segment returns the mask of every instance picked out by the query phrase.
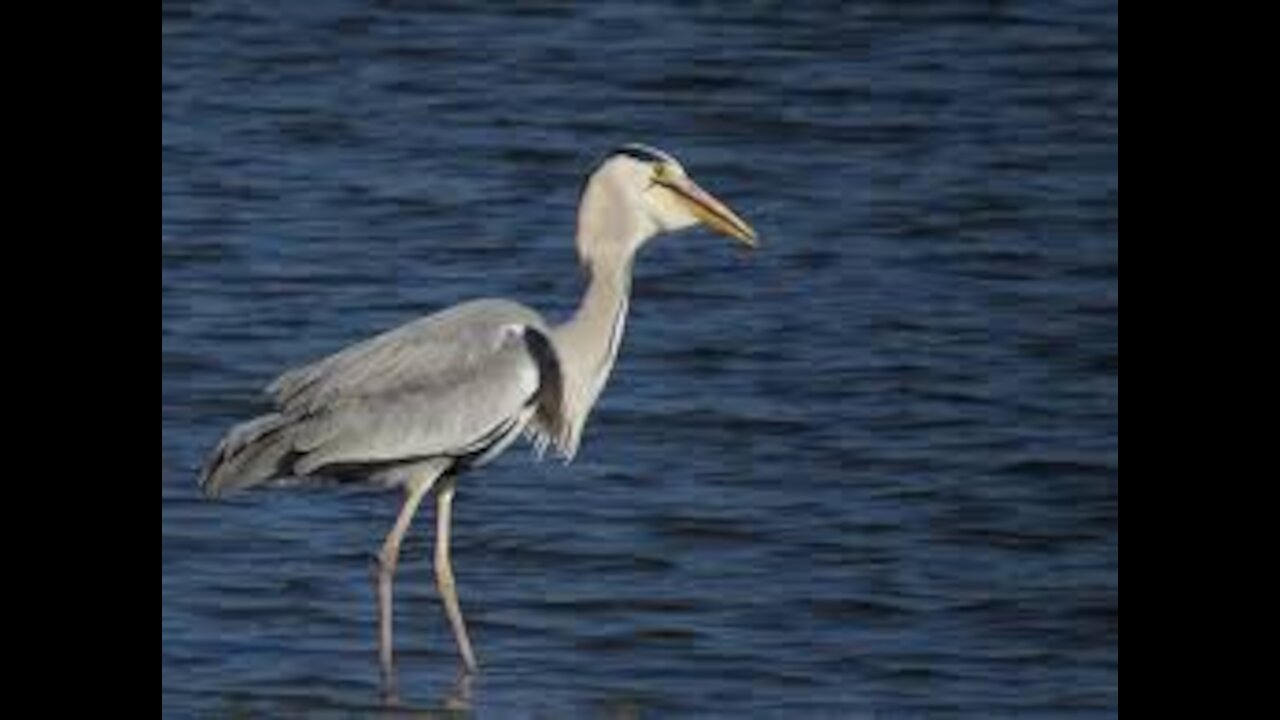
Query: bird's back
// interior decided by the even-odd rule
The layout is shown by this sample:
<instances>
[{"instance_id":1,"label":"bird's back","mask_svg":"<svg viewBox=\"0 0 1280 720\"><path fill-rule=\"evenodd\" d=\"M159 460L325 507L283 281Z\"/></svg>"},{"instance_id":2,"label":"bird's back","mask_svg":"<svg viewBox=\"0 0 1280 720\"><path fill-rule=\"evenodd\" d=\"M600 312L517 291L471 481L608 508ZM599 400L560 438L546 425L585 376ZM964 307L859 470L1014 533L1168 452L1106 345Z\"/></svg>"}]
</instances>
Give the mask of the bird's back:
<instances>
[{"instance_id":1,"label":"bird's back","mask_svg":"<svg viewBox=\"0 0 1280 720\"><path fill-rule=\"evenodd\" d=\"M414 465L444 457L463 464L486 459L520 433L532 418L541 426L554 425L560 395L559 364L542 318L526 306L500 299L485 299L464 303L385 332L318 361L282 374L268 388L274 411L236 426L225 436L208 461L200 481L207 495L286 478L332 475L399 483Z\"/></svg>"}]
</instances>

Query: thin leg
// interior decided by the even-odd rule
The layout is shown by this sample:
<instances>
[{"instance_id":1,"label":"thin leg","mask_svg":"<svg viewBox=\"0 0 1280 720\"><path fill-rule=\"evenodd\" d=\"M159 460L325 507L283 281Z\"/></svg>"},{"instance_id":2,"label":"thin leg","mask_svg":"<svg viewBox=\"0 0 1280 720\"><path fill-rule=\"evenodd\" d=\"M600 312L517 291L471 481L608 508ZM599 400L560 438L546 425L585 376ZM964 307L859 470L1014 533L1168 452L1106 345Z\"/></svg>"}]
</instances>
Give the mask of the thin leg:
<instances>
[{"instance_id":1,"label":"thin leg","mask_svg":"<svg viewBox=\"0 0 1280 720\"><path fill-rule=\"evenodd\" d=\"M451 566L449 545L451 520L451 508L456 482L453 477L448 477L437 492L437 540L435 550L435 567L437 583L467 673L476 673L478 668L465 625L456 594L454 574Z\"/></svg>"},{"instance_id":2,"label":"thin leg","mask_svg":"<svg viewBox=\"0 0 1280 720\"><path fill-rule=\"evenodd\" d=\"M384 688L390 691L394 684L392 628L392 583L398 560L401 542L422 499L432 487L439 476L439 472L430 472L419 476L406 486L406 498L395 524L387 536L377 558L377 568L376 581L378 602L379 652Z\"/></svg>"}]
</instances>

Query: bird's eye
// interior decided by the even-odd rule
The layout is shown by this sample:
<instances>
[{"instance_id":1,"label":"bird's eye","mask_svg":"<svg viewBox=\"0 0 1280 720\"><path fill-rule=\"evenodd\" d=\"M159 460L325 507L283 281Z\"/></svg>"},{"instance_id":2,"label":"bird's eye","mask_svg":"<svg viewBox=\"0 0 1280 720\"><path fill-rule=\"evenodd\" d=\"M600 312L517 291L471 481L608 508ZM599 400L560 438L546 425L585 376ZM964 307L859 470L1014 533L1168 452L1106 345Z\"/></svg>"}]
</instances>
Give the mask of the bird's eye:
<instances>
[{"instance_id":1,"label":"bird's eye","mask_svg":"<svg viewBox=\"0 0 1280 720\"><path fill-rule=\"evenodd\" d=\"M654 166L653 179L656 183L667 179L669 172L666 163L659 163Z\"/></svg>"}]
</instances>

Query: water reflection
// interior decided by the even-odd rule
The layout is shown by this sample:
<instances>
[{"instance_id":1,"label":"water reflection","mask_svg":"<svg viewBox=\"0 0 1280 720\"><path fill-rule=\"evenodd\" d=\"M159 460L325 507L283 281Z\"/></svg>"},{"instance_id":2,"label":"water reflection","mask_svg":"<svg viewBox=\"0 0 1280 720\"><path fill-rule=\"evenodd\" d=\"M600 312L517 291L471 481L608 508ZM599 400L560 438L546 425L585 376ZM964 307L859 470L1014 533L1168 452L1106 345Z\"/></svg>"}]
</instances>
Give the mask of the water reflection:
<instances>
[{"instance_id":1,"label":"water reflection","mask_svg":"<svg viewBox=\"0 0 1280 720\"><path fill-rule=\"evenodd\" d=\"M382 685L383 705L384 710L395 714L389 717L438 717L434 713L448 713L452 714L470 712L473 708L473 693L476 677L461 666L457 675L452 683L441 692L439 701L426 706L435 709L415 708L400 695L397 669L393 666L389 677L384 677Z\"/></svg>"}]
</instances>

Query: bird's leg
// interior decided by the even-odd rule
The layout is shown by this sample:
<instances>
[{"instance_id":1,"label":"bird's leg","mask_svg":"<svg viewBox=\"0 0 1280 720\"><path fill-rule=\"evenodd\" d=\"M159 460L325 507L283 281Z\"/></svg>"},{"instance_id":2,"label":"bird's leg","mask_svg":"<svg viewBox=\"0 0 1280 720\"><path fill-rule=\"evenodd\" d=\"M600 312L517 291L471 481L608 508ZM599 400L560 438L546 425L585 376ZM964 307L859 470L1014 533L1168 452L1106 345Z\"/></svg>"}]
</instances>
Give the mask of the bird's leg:
<instances>
[{"instance_id":1,"label":"bird's leg","mask_svg":"<svg viewBox=\"0 0 1280 720\"><path fill-rule=\"evenodd\" d=\"M378 599L379 651L384 689L390 691L394 684L392 630L392 583L398 560L401 542L421 501L434 484L437 475L419 475L406 485L406 498L395 524L387 536L377 558L376 586Z\"/></svg>"},{"instance_id":2,"label":"bird's leg","mask_svg":"<svg viewBox=\"0 0 1280 720\"><path fill-rule=\"evenodd\" d=\"M451 520L451 508L456 482L451 475L442 485L437 493L437 540L435 550L435 569L438 589L441 595L467 673L475 673L478 668L467 632L456 594L454 574L451 566L449 545Z\"/></svg>"}]
</instances>

